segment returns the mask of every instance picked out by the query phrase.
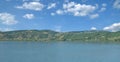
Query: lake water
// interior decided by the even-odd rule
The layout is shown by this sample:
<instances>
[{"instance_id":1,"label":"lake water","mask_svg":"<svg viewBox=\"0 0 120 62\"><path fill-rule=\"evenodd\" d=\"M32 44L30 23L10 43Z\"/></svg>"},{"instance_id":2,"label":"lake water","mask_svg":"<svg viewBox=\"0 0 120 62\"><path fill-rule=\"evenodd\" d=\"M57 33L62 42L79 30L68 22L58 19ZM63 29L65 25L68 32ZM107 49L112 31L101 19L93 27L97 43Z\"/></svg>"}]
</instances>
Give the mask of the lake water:
<instances>
[{"instance_id":1,"label":"lake water","mask_svg":"<svg viewBox=\"0 0 120 62\"><path fill-rule=\"evenodd\" d=\"M97 44L93 43L85 43L69 42L49 42L51 43L47 42L14 42L8 41L10 42L0 42L0 62L120 62L120 44L101 44L95 43Z\"/></svg>"}]
</instances>

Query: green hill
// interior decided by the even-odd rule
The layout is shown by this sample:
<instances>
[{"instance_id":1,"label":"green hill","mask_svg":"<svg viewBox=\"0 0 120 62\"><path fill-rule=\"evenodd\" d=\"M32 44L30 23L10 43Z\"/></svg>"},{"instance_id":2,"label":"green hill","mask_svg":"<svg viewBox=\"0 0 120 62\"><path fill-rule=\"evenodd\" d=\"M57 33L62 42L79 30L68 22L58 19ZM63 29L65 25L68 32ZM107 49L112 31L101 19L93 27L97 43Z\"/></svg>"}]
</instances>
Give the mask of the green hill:
<instances>
[{"instance_id":1,"label":"green hill","mask_svg":"<svg viewBox=\"0 0 120 62\"><path fill-rule=\"evenodd\" d=\"M120 32L115 32L101 31L78 31L64 32L57 32L50 30L17 30L19 31L14 31L0 32L0 41L85 41L83 42L96 41L94 42L99 41L97 42L101 41L106 42L104 41L108 42L107 41L115 42L119 42L120 40Z\"/></svg>"}]
</instances>

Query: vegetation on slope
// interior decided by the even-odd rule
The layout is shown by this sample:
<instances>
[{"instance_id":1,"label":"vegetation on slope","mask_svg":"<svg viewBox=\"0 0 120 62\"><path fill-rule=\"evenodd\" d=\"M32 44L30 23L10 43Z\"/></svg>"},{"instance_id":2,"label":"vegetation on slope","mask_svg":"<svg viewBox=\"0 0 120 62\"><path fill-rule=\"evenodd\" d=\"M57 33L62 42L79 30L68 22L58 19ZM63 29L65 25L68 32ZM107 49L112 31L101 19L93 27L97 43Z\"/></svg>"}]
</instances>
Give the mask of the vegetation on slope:
<instances>
[{"instance_id":1,"label":"vegetation on slope","mask_svg":"<svg viewBox=\"0 0 120 62\"><path fill-rule=\"evenodd\" d=\"M3 41L8 41L6 40L11 41L9 40L14 41L12 40L19 41L87 41L85 42L90 41L106 41L119 42L120 40L120 32L114 32L100 31L80 31L66 32L57 32L49 30L21 30L17 31L12 31L4 32L0 32L0 40Z\"/></svg>"}]
</instances>

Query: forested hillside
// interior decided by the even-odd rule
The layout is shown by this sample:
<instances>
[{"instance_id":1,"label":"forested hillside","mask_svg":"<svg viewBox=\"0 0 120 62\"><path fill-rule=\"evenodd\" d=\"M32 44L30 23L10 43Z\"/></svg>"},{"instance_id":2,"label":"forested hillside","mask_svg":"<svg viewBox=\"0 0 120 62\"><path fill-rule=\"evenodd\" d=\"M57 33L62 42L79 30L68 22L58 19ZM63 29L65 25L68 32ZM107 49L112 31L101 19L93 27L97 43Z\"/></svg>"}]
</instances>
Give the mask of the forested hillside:
<instances>
[{"instance_id":1,"label":"forested hillside","mask_svg":"<svg viewBox=\"0 0 120 62\"><path fill-rule=\"evenodd\" d=\"M0 32L0 41L85 41L83 42L92 41L99 41L97 42L101 41L106 42L104 41L108 42L106 41L119 42L120 40L120 32L115 32L101 31L79 31L65 32L57 32L49 30L20 30L18 31L14 31Z\"/></svg>"}]
</instances>

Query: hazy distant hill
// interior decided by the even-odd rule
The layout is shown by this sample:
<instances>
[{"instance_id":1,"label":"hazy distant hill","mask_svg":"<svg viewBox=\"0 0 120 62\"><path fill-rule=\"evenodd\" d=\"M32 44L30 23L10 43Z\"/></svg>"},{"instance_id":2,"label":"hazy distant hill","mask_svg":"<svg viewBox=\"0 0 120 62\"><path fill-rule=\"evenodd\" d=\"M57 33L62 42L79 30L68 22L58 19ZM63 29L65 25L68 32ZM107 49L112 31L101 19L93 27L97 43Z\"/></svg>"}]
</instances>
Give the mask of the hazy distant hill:
<instances>
[{"instance_id":1,"label":"hazy distant hill","mask_svg":"<svg viewBox=\"0 0 120 62\"><path fill-rule=\"evenodd\" d=\"M9 40L8 41L12 40L13 42L13 40L16 41L87 41L85 42L92 41L104 41L102 42L106 41L119 42L120 40L120 32L114 32L100 31L79 31L65 32L57 32L49 30L20 30L16 31L12 31L4 32L0 32L0 39L1 41L5 41Z\"/></svg>"}]
</instances>

